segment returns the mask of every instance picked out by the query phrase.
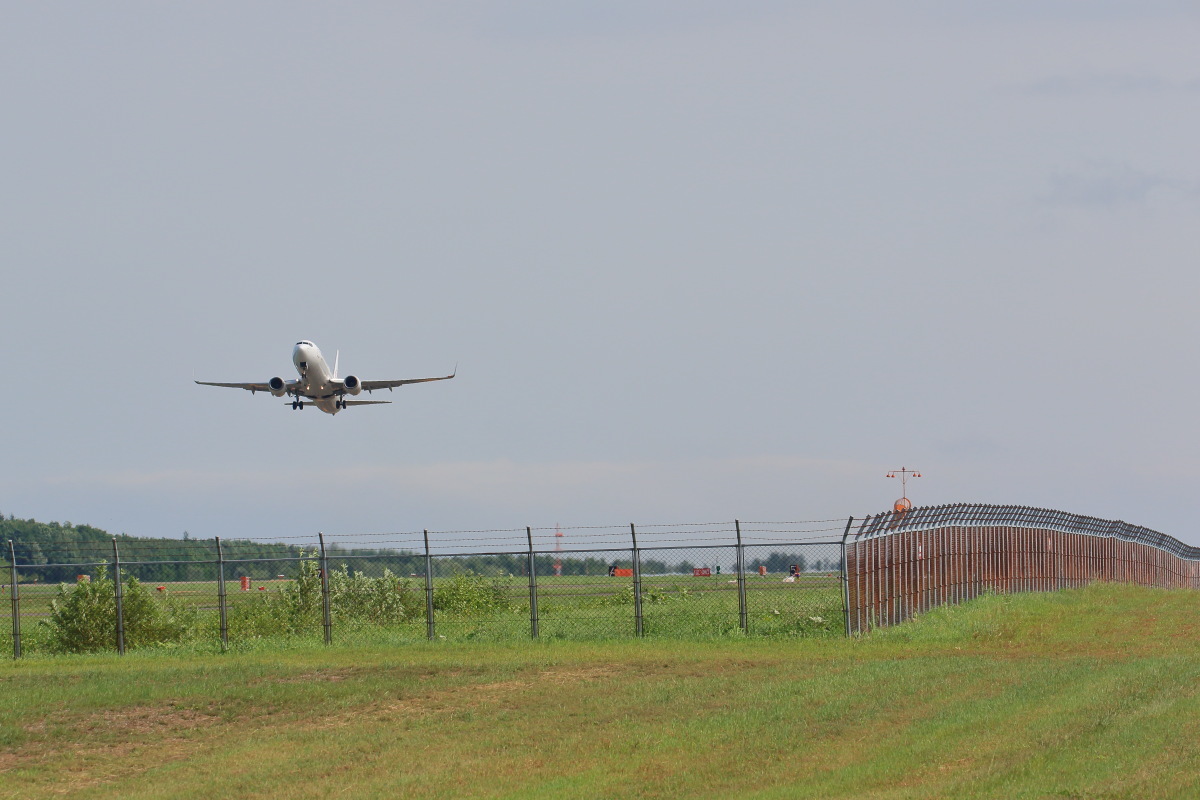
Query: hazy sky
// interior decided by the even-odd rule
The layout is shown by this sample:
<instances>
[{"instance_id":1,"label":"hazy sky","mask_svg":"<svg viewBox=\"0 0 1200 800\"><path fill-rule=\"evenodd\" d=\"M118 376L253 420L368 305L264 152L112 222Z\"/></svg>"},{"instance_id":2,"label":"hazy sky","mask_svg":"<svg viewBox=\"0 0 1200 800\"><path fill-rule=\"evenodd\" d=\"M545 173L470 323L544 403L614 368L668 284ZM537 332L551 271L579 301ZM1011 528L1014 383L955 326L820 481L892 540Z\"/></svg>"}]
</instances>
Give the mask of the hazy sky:
<instances>
[{"instance_id":1,"label":"hazy sky","mask_svg":"<svg viewBox=\"0 0 1200 800\"><path fill-rule=\"evenodd\" d=\"M1004 3L530 2L0 4L0 265L7 388L0 512L142 535L264 537L329 532L858 516L888 508L900 489L884 472L907 464L924 470L909 492L917 504L969 501L1037 505L1142 524L1199 544L1195 520L1200 274L1200 12L1194 3L1045 1ZM191 383L292 378L291 344L305 337L364 379L442 375L459 363L456 380L399 389L389 407L293 412L283 400Z\"/></svg>"}]
</instances>

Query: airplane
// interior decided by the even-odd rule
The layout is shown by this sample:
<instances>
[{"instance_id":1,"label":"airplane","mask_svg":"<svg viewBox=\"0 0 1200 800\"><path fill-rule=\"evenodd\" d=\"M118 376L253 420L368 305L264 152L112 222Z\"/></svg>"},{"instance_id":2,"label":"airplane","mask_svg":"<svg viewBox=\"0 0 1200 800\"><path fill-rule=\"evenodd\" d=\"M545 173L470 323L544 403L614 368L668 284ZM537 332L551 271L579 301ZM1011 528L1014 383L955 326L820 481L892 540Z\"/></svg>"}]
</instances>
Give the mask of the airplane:
<instances>
[{"instance_id":1,"label":"airplane","mask_svg":"<svg viewBox=\"0 0 1200 800\"><path fill-rule=\"evenodd\" d=\"M311 341L303 340L296 343L293 350L292 361L300 376L298 380L286 380L276 376L264 383L234 383L195 381L196 384L249 390L252 394L261 391L270 393L276 397L291 396L292 410L302 410L307 399L319 409L332 415L351 406L391 403L391 401L359 400L347 400L346 395L357 396L364 390L371 394L374 390L391 389L402 385L451 379L456 376L456 369L451 375L431 378L388 380L361 380L352 374L338 379L338 360L335 353L335 366L331 372L318 347Z\"/></svg>"}]
</instances>

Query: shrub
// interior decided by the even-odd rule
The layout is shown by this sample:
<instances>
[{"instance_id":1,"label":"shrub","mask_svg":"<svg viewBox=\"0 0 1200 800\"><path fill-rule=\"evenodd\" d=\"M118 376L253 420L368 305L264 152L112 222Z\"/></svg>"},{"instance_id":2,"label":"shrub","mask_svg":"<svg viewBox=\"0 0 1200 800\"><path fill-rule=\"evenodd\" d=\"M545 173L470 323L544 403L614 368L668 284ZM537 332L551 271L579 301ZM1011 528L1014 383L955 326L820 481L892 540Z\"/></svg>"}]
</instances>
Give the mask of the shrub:
<instances>
[{"instance_id":1,"label":"shrub","mask_svg":"<svg viewBox=\"0 0 1200 800\"><path fill-rule=\"evenodd\" d=\"M318 632L323 626L322 588L319 564L314 553L300 561L297 576L277 589L246 602L231 604L229 620L231 638L249 637L260 638L279 634L292 635ZM401 579L385 568L381 577L371 578L360 572L351 572L345 564L331 572L328 578L331 616L335 624L382 625L402 622L423 616L423 603L417 592L412 590L408 579Z\"/></svg>"},{"instance_id":2,"label":"shrub","mask_svg":"<svg viewBox=\"0 0 1200 800\"><path fill-rule=\"evenodd\" d=\"M661 586L653 586L643 592L643 599L653 604L664 603L674 600L687 600L691 594L691 590L678 584L674 584L675 594L666 588Z\"/></svg>"},{"instance_id":3,"label":"shrub","mask_svg":"<svg viewBox=\"0 0 1200 800\"><path fill-rule=\"evenodd\" d=\"M53 652L66 653L96 652L116 648L116 617L115 582L108 577L106 565L101 565L96 579L75 584L60 584L55 598L51 601L49 618L39 623L49 628L48 645ZM123 583L122 611L125 645L130 648L179 642L189 637L196 627L196 611L168 596L157 597L134 577L127 577Z\"/></svg>"},{"instance_id":4,"label":"shrub","mask_svg":"<svg viewBox=\"0 0 1200 800\"><path fill-rule=\"evenodd\" d=\"M635 594L632 584L624 584L617 592L603 597L599 602L602 605L614 605L621 606L635 604Z\"/></svg>"},{"instance_id":5,"label":"shrub","mask_svg":"<svg viewBox=\"0 0 1200 800\"><path fill-rule=\"evenodd\" d=\"M291 635L319 631L322 624L321 582L318 561L302 552L296 578L271 591L245 601L229 604L228 621L231 638L262 638L280 634Z\"/></svg>"},{"instance_id":6,"label":"shrub","mask_svg":"<svg viewBox=\"0 0 1200 800\"><path fill-rule=\"evenodd\" d=\"M434 590L433 603L435 610L463 614L498 611L510 609L506 584L499 579L489 580L483 576L468 571L454 576Z\"/></svg>"},{"instance_id":7,"label":"shrub","mask_svg":"<svg viewBox=\"0 0 1200 800\"><path fill-rule=\"evenodd\" d=\"M409 580L400 578L385 568L381 577L371 578L360 572L351 572L344 563L340 569L330 572L329 583L331 614L339 620L353 621L357 623L378 625L401 622L423 616L423 603L417 593L411 589Z\"/></svg>"}]
</instances>

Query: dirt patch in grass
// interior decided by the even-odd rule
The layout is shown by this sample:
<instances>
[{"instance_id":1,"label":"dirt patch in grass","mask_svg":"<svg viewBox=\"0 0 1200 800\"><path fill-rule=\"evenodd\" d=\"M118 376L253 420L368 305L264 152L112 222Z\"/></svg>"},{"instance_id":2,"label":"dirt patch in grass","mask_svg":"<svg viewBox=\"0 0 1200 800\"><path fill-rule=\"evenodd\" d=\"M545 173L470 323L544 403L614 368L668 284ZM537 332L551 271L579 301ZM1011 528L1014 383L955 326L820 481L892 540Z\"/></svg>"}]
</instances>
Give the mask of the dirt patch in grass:
<instances>
[{"instance_id":1,"label":"dirt patch in grass","mask_svg":"<svg viewBox=\"0 0 1200 800\"><path fill-rule=\"evenodd\" d=\"M211 725L219 721L219 717L192 709L182 709L154 707L132 707L123 709L112 709L102 712L99 716L103 727L137 735L149 734L156 735L193 730Z\"/></svg>"},{"instance_id":2,"label":"dirt patch in grass","mask_svg":"<svg viewBox=\"0 0 1200 800\"><path fill-rule=\"evenodd\" d=\"M353 676L355 669L329 669L327 670L317 670L297 675L274 679L273 683L284 684L327 682L339 682Z\"/></svg>"},{"instance_id":3,"label":"dirt patch in grass","mask_svg":"<svg viewBox=\"0 0 1200 800\"><path fill-rule=\"evenodd\" d=\"M59 765L54 771L56 780L46 788L47 793L66 796L76 796L81 792L112 784L126 775L140 773L150 764L157 766L186 760L196 754L196 749L187 739L171 737L148 744L123 742L65 750L53 750L39 755L42 761L57 761ZM31 760L23 755L14 761L13 766L23 766Z\"/></svg>"},{"instance_id":4,"label":"dirt patch in grass","mask_svg":"<svg viewBox=\"0 0 1200 800\"><path fill-rule=\"evenodd\" d=\"M85 733L107 732L114 737L132 734L137 736L152 735L193 730L219 722L219 716L192 709L167 706L134 706L116 709L110 709L91 714L79 714L65 711L47 715L23 726L26 731L35 734L42 734L54 727L64 728Z\"/></svg>"},{"instance_id":5,"label":"dirt patch in grass","mask_svg":"<svg viewBox=\"0 0 1200 800\"><path fill-rule=\"evenodd\" d=\"M614 666L592 666L569 668L560 668L543 670L538 677L538 681L559 685L571 684L586 681L600 680L618 675L620 671Z\"/></svg>"},{"instance_id":6,"label":"dirt patch in grass","mask_svg":"<svg viewBox=\"0 0 1200 800\"><path fill-rule=\"evenodd\" d=\"M28 743L18 749L0 753L0 772L34 767L44 776L53 776L52 794L70 795L109 783L133 769L142 769L146 763L162 764L185 759L193 754L196 744L186 734L220 724L220 716L198 710L166 706L133 706L83 714L61 712L28 724L25 729L40 735L54 729L68 732L75 745L65 748L56 737Z\"/></svg>"},{"instance_id":7,"label":"dirt patch in grass","mask_svg":"<svg viewBox=\"0 0 1200 800\"><path fill-rule=\"evenodd\" d=\"M422 717L477 709L483 706L494 705L510 701L518 694L546 685L565 686L610 678L619 675L622 670L616 666L589 665L574 667L557 667L542 670L535 675L507 680L464 685L451 688L426 691L417 696L395 700L371 707L367 712L378 719L394 715L410 717ZM342 712L325 720L324 727L340 727L355 722L355 715Z\"/></svg>"}]
</instances>

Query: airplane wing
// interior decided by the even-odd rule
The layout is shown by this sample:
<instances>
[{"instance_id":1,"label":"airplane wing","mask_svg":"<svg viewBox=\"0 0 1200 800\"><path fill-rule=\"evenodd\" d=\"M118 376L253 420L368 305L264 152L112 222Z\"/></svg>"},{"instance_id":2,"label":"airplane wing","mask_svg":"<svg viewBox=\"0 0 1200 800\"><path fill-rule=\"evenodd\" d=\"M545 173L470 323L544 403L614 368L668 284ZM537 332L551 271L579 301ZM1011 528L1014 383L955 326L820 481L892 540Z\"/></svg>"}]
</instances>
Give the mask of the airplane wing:
<instances>
[{"instance_id":1,"label":"airplane wing","mask_svg":"<svg viewBox=\"0 0 1200 800\"><path fill-rule=\"evenodd\" d=\"M214 382L206 382L195 380L195 384L207 385L230 388L238 388L248 390L252 392L269 392L270 390L268 383L236 383Z\"/></svg>"},{"instance_id":2,"label":"airplane wing","mask_svg":"<svg viewBox=\"0 0 1200 800\"><path fill-rule=\"evenodd\" d=\"M362 389L370 392L375 390L390 389L404 385L411 384L451 379L456 376L456 369L455 372L448 376L414 379L388 380L365 380L361 381Z\"/></svg>"}]
</instances>

